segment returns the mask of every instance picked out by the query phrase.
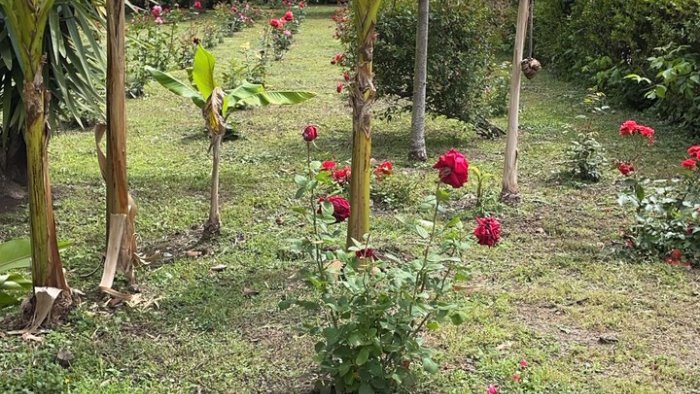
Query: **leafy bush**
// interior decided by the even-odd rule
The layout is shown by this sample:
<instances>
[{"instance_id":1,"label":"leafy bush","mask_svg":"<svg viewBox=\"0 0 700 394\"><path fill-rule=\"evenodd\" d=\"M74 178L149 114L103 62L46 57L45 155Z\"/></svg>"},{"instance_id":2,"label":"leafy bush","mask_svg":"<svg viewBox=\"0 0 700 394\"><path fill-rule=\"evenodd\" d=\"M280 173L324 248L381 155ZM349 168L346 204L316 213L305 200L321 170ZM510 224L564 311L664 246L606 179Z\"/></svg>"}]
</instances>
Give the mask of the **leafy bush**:
<instances>
[{"instance_id":1,"label":"leafy bush","mask_svg":"<svg viewBox=\"0 0 700 394\"><path fill-rule=\"evenodd\" d=\"M25 296L32 288L32 284L31 280L26 278L22 275L12 271L30 268L31 262L31 245L29 239L18 239L5 242L0 244L0 308L17 304L21 301L21 297Z\"/></svg>"},{"instance_id":2,"label":"leafy bush","mask_svg":"<svg viewBox=\"0 0 700 394\"><path fill-rule=\"evenodd\" d=\"M651 181L638 174L634 160L620 162L617 167L625 178L626 189L619 195L618 202L624 207L629 207L634 215L634 222L626 233L627 246L632 255L647 258L666 258L667 262L676 265L700 265L700 172L698 168L700 161L700 146L694 146L688 149L688 158L681 163L683 173L681 177L667 181ZM637 124L630 120L621 126L621 135L632 136L638 133L631 127Z\"/></svg>"},{"instance_id":3,"label":"leafy bush","mask_svg":"<svg viewBox=\"0 0 700 394\"><path fill-rule=\"evenodd\" d=\"M294 209L311 230L307 237L290 241L290 251L308 257L312 266L303 268L300 273L315 294L301 298L283 301L279 306L284 309L296 305L312 313L301 329L318 338L315 349L320 366L328 381L322 382L322 392L351 393L396 392L397 387L409 387L414 379L412 369L416 363L429 372L437 372L438 366L434 360L434 352L423 341L423 330L437 330L444 321L461 324L467 317L449 298L454 283L467 278L467 268L462 259L464 253L471 245L459 216L440 224L438 214L450 199L450 193L438 182L435 194L427 197L421 204L421 210L427 217L416 220L399 219L413 230L423 250L417 258L409 257L408 261L372 248L369 243L369 237L344 251L338 239L345 236L339 224L349 216L349 203L339 194L319 198L319 190L337 190L329 165L311 159L311 142L317 135L315 127L312 138L306 138L309 152L306 174L294 176L298 189L296 196L305 200L307 206ZM452 150L439 160L441 181L456 187L462 187L467 180L468 162L459 152ZM493 217L479 219L475 234L480 244L492 246L499 242L500 225ZM392 167L384 162L375 171L375 175L391 173Z\"/></svg>"},{"instance_id":4,"label":"leafy bush","mask_svg":"<svg viewBox=\"0 0 700 394\"><path fill-rule=\"evenodd\" d=\"M398 209L409 206L415 203L417 198L417 184L412 181L410 177L399 174L382 180L381 182L376 182L372 187L370 195L373 202L382 206L388 209Z\"/></svg>"},{"instance_id":5,"label":"leafy bush","mask_svg":"<svg viewBox=\"0 0 700 394\"><path fill-rule=\"evenodd\" d=\"M566 162L570 173L575 178L584 181L598 182L602 176L602 169L606 163L603 147L595 138L595 133L587 133L583 132L578 134L569 147L566 154L567 158Z\"/></svg>"},{"instance_id":6,"label":"leafy bush","mask_svg":"<svg viewBox=\"0 0 700 394\"><path fill-rule=\"evenodd\" d=\"M487 1L453 2L433 0L429 23L428 67L426 109L434 114L471 122L494 113L502 113L505 107L505 93L503 89L506 79L490 78L494 69L493 64L494 28L492 22L492 10ZM405 98L412 99L415 56L415 41L418 18L415 1L386 2L376 25L378 39L375 45L374 58L375 81L379 96ZM345 58L342 65L349 68L353 66L356 41L354 37L353 18L347 11L340 10L333 17L337 24L336 36L346 45Z\"/></svg>"},{"instance_id":7,"label":"leafy bush","mask_svg":"<svg viewBox=\"0 0 700 394\"><path fill-rule=\"evenodd\" d=\"M647 108L656 102L658 97L651 100L645 99L645 91L650 87L625 78L630 73L655 80L659 64L647 60L656 55L656 48L666 47L671 43L676 47L685 46L684 54L699 54L700 48L700 0L683 0L679 1L655 0L636 2L621 0L568 0L542 0L536 2L536 18L535 35L537 56L547 63L547 67L568 78L593 83L612 98L639 109ZM661 114L673 120L679 114L666 111L681 103L681 108L697 108L698 102L680 93L674 102L660 106ZM677 52L673 55L678 58L684 58L697 69L696 55L687 56ZM700 124L700 119L693 114L694 124ZM690 80L690 87L697 86ZM690 69L683 66L686 72Z\"/></svg>"}]
</instances>

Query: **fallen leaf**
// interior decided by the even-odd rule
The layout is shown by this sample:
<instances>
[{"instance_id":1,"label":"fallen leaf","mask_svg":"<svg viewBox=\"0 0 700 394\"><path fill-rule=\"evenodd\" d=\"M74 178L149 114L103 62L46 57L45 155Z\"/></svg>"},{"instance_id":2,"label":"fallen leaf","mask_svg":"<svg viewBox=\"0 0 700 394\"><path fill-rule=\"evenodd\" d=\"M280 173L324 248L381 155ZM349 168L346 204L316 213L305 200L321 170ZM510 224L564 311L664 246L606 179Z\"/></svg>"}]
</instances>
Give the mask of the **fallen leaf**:
<instances>
[{"instance_id":1,"label":"fallen leaf","mask_svg":"<svg viewBox=\"0 0 700 394\"><path fill-rule=\"evenodd\" d=\"M215 272L221 272L227 269L227 266L223 264L219 264L219 265L214 266L210 268L210 271Z\"/></svg>"},{"instance_id":2,"label":"fallen leaf","mask_svg":"<svg viewBox=\"0 0 700 394\"><path fill-rule=\"evenodd\" d=\"M616 337L612 335L603 335L598 338L598 342L602 344L611 344L619 342L619 339Z\"/></svg>"},{"instance_id":3,"label":"fallen leaf","mask_svg":"<svg viewBox=\"0 0 700 394\"><path fill-rule=\"evenodd\" d=\"M197 250L189 250L185 253L187 257L191 257L194 258L202 256L203 253L201 251Z\"/></svg>"},{"instance_id":4,"label":"fallen leaf","mask_svg":"<svg viewBox=\"0 0 700 394\"><path fill-rule=\"evenodd\" d=\"M22 338L24 341L41 343L45 340L41 337L36 336L29 332L24 332L26 333L22 334Z\"/></svg>"},{"instance_id":5,"label":"fallen leaf","mask_svg":"<svg viewBox=\"0 0 700 394\"><path fill-rule=\"evenodd\" d=\"M245 287L244 287L243 291L243 295L247 297L254 296L259 294L259 291Z\"/></svg>"}]
</instances>

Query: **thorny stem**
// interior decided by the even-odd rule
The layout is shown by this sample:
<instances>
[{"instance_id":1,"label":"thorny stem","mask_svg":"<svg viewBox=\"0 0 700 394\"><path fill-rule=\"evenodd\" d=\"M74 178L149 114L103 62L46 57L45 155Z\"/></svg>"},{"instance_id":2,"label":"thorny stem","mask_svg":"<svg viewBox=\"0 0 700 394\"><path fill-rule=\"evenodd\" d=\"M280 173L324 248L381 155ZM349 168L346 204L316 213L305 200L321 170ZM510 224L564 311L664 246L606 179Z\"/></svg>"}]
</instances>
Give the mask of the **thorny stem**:
<instances>
[{"instance_id":1,"label":"thorny stem","mask_svg":"<svg viewBox=\"0 0 700 394\"><path fill-rule=\"evenodd\" d=\"M440 201L439 196L440 183L438 180L435 194L436 200L435 208L433 213L432 222L432 230L424 251L423 262L422 267L416 275L416 281L414 286L414 290L411 303L409 307L409 315L411 317L413 305L415 304L418 292L419 284L421 293L425 287L425 273L424 273L427 263L429 252L436 234L437 224L437 218L439 210L439 205Z\"/></svg>"},{"instance_id":2,"label":"thorny stem","mask_svg":"<svg viewBox=\"0 0 700 394\"><path fill-rule=\"evenodd\" d=\"M435 296L433 303L437 302L443 293L447 278L448 278L452 271L452 265L450 265L443 276L441 281L440 290ZM421 330L423 326L432 315L432 312L429 312L416 327L413 332L414 335ZM456 251L456 246L453 245L452 250L450 254L453 257Z\"/></svg>"}]
</instances>

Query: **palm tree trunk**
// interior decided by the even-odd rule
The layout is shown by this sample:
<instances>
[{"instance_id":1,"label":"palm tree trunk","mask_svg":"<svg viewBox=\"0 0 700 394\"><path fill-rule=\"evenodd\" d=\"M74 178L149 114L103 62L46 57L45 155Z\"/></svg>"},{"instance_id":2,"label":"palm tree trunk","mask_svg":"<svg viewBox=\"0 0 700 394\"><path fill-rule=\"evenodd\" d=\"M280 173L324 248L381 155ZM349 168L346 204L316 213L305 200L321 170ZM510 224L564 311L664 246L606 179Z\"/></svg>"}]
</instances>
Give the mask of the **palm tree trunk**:
<instances>
[{"instance_id":1,"label":"palm tree trunk","mask_svg":"<svg viewBox=\"0 0 700 394\"><path fill-rule=\"evenodd\" d=\"M27 148L28 184L32 254L32 273L34 287L55 287L66 291L70 291L63 272L63 268L58 249L49 175L48 156L47 150L50 132L46 117L49 98L43 81L41 64L39 62L33 78L27 76L24 83L23 98L26 109L25 138Z\"/></svg>"},{"instance_id":2,"label":"palm tree trunk","mask_svg":"<svg viewBox=\"0 0 700 394\"><path fill-rule=\"evenodd\" d=\"M508 130L505 157L504 173L501 196L505 200L516 200L519 198L517 157L518 153L519 112L520 102L521 70L528 15L529 0L520 0L518 14L512 70L511 85L508 119Z\"/></svg>"},{"instance_id":3,"label":"palm tree trunk","mask_svg":"<svg viewBox=\"0 0 700 394\"><path fill-rule=\"evenodd\" d=\"M409 154L409 159L416 160L425 161L427 157L425 141L425 122L426 100L427 72L428 41L429 27L429 6L430 0L419 0L418 21L418 26L416 38L416 52L413 93L412 129L411 140L411 146Z\"/></svg>"}]
</instances>

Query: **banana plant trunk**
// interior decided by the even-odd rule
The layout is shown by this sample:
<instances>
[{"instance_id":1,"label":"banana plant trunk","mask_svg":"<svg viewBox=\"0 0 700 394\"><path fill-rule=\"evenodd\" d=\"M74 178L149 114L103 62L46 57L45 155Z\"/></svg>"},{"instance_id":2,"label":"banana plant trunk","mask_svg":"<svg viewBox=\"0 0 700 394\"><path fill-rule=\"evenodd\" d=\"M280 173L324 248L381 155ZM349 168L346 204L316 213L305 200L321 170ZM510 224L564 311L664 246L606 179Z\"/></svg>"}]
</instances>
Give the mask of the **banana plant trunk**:
<instances>
[{"instance_id":1,"label":"banana plant trunk","mask_svg":"<svg viewBox=\"0 0 700 394\"><path fill-rule=\"evenodd\" d=\"M212 152L212 177L211 184L210 207L210 214L203 234L211 236L218 234L220 231L220 220L219 197L219 187L221 150L221 146L223 135L221 134L211 136Z\"/></svg>"},{"instance_id":2,"label":"banana plant trunk","mask_svg":"<svg viewBox=\"0 0 700 394\"><path fill-rule=\"evenodd\" d=\"M378 11L381 0L359 0L354 2L358 35L357 69L350 90L350 99L353 110L353 138L351 172L350 199L351 208L346 243L347 247L353 246L353 239L362 242L370 227L370 218L371 142L371 108L376 96L376 91L373 81L373 58L374 44L376 40L375 28Z\"/></svg>"},{"instance_id":3,"label":"banana plant trunk","mask_svg":"<svg viewBox=\"0 0 700 394\"><path fill-rule=\"evenodd\" d=\"M501 197L505 201L519 201L518 174L518 164L517 166L518 151L519 115L521 80L521 63L523 59L523 55L528 16L529 0L520 0L518 12L512 69L510 96L508 118L508 127L503 179Z\"/></svg>"},{"instance_id":4,"label":"banana plant trunk","mask_svg":"<svg viewBox=\"0 0 700 394\"><path fill-rule=\"evenodd\" d=\"M32 273L34 287L53 287L68 291L70 290L65 278L58 248L49 174L48 153L48 145L50 133L46 117L48 109L49 98L43 80L41 63L37 62L33 79L28 75L24 80L23 97L26 109L26 123L24 135L27 148L28 191L29 195L31 240L32 252Z\"/></svg>"}]
</instances>

